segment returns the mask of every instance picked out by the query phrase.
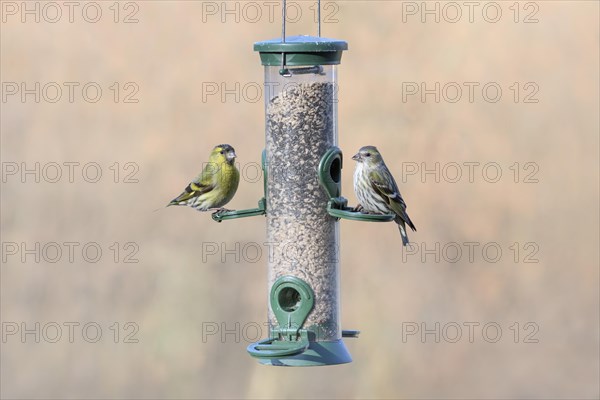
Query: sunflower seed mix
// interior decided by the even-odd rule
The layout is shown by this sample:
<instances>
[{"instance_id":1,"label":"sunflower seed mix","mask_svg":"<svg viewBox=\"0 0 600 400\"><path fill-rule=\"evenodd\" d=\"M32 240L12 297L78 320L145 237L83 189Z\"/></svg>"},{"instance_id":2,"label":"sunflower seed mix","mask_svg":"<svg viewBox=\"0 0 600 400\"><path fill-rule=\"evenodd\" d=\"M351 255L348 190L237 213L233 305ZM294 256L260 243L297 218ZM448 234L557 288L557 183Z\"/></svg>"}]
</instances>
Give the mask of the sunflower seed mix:
<instances>
[{"instance_id":1,"label":"sunflower seed mix","mask_svg":"<svg viewBox=\"0 0 600 400\"><path fill-rule=\"evenodd\" d=\"M311 82L294 85L271 99L267 105L266 142L268 170L267 223L270 246L269 263L269 289L279 277L286 275L296 276L310 285L315 294L315 305L303 327L315 329L319 340L335 340L340 338L338 291L339 287L338 224L326 211L328 196L319 184L318 167L321 158L329 148L335 145L334 88L332 83ZM279 325L273 313L269 308L269 321L272 327Z\"/></svg>"}]
</instances>

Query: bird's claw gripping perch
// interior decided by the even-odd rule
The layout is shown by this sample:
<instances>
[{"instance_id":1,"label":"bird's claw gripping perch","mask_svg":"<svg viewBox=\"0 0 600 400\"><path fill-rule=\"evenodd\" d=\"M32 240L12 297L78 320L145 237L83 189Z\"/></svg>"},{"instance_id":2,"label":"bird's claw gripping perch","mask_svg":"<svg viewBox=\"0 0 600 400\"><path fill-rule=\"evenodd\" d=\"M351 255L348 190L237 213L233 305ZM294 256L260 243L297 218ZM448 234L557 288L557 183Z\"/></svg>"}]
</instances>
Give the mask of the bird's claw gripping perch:
<instances>
[{"instance_id":1,"label":"bird's claw gripping perch","mask_svg":"<svg viewBox=\"0 0 600 400\"><path fill-rule=\"evenodd\" d=\"M213 209L214 210L215 210L212 214L214 220L214 217L220 217L221 215L222 214L233 211L235 210L231 210L221 207L223 208ZM220 220L219 222L221 222Z\"/></svg>"},{"instance_id":2,"label":"bird's claw gripping perch","mask_svg":"<svg viewBox=\"0 0 600 400\"><path fill-rule=\"evenodd\" d=\"M364 212L364 207L360 204L358 204L358 205L354 207L353 211L356 212Z\"/></svg>"},{"instance_id":3,"label":"bird's claw gripping perch","mask_svg":"<svg viewBox=\"0 0 600 400\"><path fill-rule=\"evenodd\" d=\"M360 213L369 215L376 214L364 209L364 207L360 204L356 205L353 210L355 212L360 212Z\"/></svg>"}]
</instances>

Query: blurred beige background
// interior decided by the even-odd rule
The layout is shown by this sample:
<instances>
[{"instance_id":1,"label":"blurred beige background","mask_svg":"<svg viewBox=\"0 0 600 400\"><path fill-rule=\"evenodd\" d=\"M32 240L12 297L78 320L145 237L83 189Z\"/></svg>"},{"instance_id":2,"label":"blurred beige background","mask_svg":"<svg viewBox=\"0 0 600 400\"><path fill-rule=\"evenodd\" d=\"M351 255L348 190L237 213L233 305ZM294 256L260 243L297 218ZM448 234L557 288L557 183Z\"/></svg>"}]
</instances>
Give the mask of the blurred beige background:
<instances>
[{"instance_id":1,"label":"blurred beige background","mask_svg":"<svg viewBox=\"0 0 600 400\"><path fill-rule=\"evenodd\" d=\"M280 35L279 7L271 23L266 2L257 2L260 18L245 3L226 2L234 14L225 14L222 2L176 1L96 2L103 14L95 24L82 18L95 19L95 6L78 3L70 23L67 6L40 3L40 23L20 9L22 2L2 2L1 38L1 154L4 174L1 197L2 256L1 279L1 396L5 398L599 398L599 391L598 60L598 2L496 2L502 13L495 24L482 18L495 19L495 8L479 2L469 23L469 9L461 3L461 20L446 3L426 2L429 8L439 7L440 23L422 10L422 2L376 1L325 2L323 35L349 41L339 69L339 143L346 156L343 174L344 193L353 204L351 155L363 144L378 145L396 177L419 231L409 236L421 249L458 243L464 252L457 262L447 262L453 255L406 254L395 226L341 221L341 292L343 328L362 330L361 338L347 341L354 363L317 369L262 367L244 351L267 315L266 248L259 260L242 250L265 241L265 222L261 216L216 224L209 216L182 207L154 211L178 194L198 171L213 145L228 142L236 148L241 166L259 162L264 143L264 112L262 98L206 95L207 82L242 88L262 83L263 71L252 43ZM402 172L413 165L432 167L470 163L498 163L503 175L497 183L489 183L476 168L473 183L464 176L457 184L416 174L402 179ZM409 83L456 82L466 90L458 102L402 95ZM11 95L13 84L57 83L63 87L63 97L55 103L51 85L36 104L33 95ZM262 183L244 180L231 208L253 208L262 194ZM289 34L315 33L310 2L298 3L303 12L297 23L287 25ZM54 184L50 163L79 162L72 184L65 175ZM50 243L78 242L72 262L65 253L53 264ZM93 161L99 164L103 177L95 184L82 179L80 167ZM502 98L495 104L482 98L481 87L490 81L502 87ZM85 243L96 243L103 251L98 263L87 262L80 253ZM103 89L96 104L83 99L80 88L93 81ZM433 328L440 322L441 340L436 344L434 335L407 335L407 326ZM46 171L37 184L34 175L9 175L14 166L33 168L36 162ZM481 248L490 242L501 248L502 256L495 264L482 257ZM503 330L496 344L487 341L482 326L493 322ZM215 256L203 251L213 241L220 250L240 248L238 260L222 251ZM123 103L128 81L138 86L137 103ZM33 335L9 334L15 327L33 329L40 322L40 343ZM93 344L94 328L83 338L82 327L92 321L103 330L101 338ZM529 81L538 86L537 103L523 103ZM21 247L34 248L36 242L47 249L38 262ZM527 162L537 166L536 183L524 183ZM206 335L208 327L225 327L239 334ZM464 82L480 82L471 103ZM64 82L79 82L71 104ZM470 261L464 242L480 243ZM453 323L462 327L462 337L453 343ZM54 343L53 323L62 326L62 337ZM514 102L513 82L520 82L519 102ZM65 323L76 322L72 344ZM139 343L124 343L136 325L139 329L133 336ZM134 172L138 183L124 183L126 174ZM537 264L523 262L535 248ZM511 166L517 161L520 174L516 184ZM479 323L469 341L468 322ZM55 5L63 9L62 19L55 20ZM122 262L134 251L138 263ZM118 103L114 101L116 83L120 89ZM127 15L138 23L122 23ZM538 23L523 23L527 15Z\"/></svg>"}]
</instances>

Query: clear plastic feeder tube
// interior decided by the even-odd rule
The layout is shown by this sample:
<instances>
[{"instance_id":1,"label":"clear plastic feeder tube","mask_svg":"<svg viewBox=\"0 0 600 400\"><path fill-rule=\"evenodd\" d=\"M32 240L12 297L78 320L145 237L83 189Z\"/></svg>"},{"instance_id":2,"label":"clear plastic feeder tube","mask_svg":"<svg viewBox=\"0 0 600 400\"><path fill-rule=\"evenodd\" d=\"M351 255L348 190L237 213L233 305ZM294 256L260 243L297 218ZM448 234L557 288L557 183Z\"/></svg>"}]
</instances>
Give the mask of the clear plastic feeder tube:
<instances>
[{"instance_id":1,"label":"clear plastic feeder tube","mask_svg":"<svg viewBox=\"0 0 600 400\"><path fill-rule=\"evenodd\" d=\"M343 342L340 325L339 276L339 229L337 219L329 215L328 206L333 192L338 193L341 170L341 154L337 148L337 66L340 62L342 54L348 47L345 41L320 37L304 36L284 37L255 43L253 48L259 52L262 64L265 68L266 149L265 154L267 239L269 243L268 271L270 336L267 340L251 344L247 351L265 364L302 366L338 364L350 362L351 358ZM328 173L333 183L323 180Z\"/></svg>"},{"instance_id":2,"label":"clear plastic feeder tube","mask_svg":"<svg viewBox=\"0 0 600 400\"><path fill-rule=\"evenodd\" d=\"M320 341L335 341L341 339L339 287L339 228L337 220L330 216L326 209L329 198L319 182L318 169L322 157L328 150L337 145L337 65L307 66L286 67L284 72L280 66L265 66L266 149L267 183L267 235L270 249L268 263L269 291L276 280L283 276L299 277L313 289L315 297L314 307L304 323L304 328L313 333L311 340ZM269 305L269 322L272 328L280 325Z\"/></svg>"}]
</instances>

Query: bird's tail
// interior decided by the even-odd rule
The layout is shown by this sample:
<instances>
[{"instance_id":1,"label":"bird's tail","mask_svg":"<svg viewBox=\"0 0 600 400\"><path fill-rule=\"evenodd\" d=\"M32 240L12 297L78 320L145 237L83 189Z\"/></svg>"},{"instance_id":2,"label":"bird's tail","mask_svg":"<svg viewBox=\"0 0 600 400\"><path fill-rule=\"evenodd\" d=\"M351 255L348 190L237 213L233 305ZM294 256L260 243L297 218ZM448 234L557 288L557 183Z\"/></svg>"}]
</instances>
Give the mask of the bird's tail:
<instances>
[{"instance_id":1,"label":"bird's tail","mask_svg":"<svg viewBox=\"0 0 600 400\"><path fill-rule=\"evenodd\" d=\"M168 203L165 207L167 207L175 205L182 205L182 203L180 203L180 202L177 198L173 200Z\"/></svg>"},{"instance_id":2,"label":"bird's tail","mask_svg":"<svg viewBox=\"0 0 600 400\"><path fill-rule=\"evenodd\" d=\"M415 231L417 230L415 226L409 217L408 214L405 213L406 219L407 217L406 222L413 231Z\"/></svg>"},{"instance_id":3,"label":"bird's tail","mask_svg":"<svg viewBox=\"0 0 600 400\"><path fill-rule=\"evenodd\" d=\"M195 182L191 182L179 196L169 202L166 207L177 205L187 205L188 201L192 198L199 196L203 192L199 192L202 188L198 186Z\"/></svg>"},{"instance_id":4,"label":"bird's tail","mask_svg":"<svg viewBox=\"0 0 600 400\"><path fill-rule=\"evenodd\" d=\"M409 244L409 240L406 232L405 225L405 221L400 218L396 218L395 221L398 225L399 230L402 238L403 245L406 246Z\"/></svg>"}]
</instances>

